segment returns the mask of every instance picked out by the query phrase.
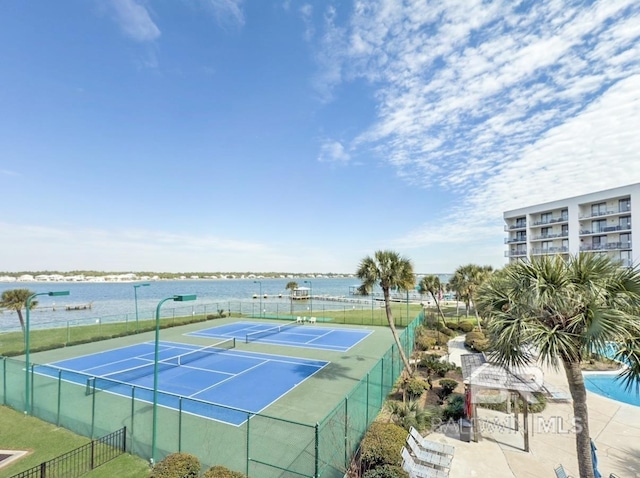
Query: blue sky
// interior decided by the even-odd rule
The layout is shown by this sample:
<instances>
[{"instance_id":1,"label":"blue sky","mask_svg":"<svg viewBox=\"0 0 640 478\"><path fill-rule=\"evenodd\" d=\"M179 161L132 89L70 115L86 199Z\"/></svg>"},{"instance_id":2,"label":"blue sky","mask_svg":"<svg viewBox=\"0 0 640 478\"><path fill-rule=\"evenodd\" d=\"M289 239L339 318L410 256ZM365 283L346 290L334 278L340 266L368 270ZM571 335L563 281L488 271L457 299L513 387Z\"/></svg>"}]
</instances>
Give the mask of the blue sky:
<instances>
[{"instance_id":1,"label":"blue sky","mask_svg":"<svg viewBox=\"0 0 640 478\"><path fill-rule=\"evenodd\" d=\"M0 21L0 249L0 270L233 271L354 272L360 259L380 249L393 249L412 259L417 272L448 272L465 263L504 265L503 211L640 181L640 3L635 0L577 1L393 1L85 0L6 2Z\"/></svg>"}]
</instances>

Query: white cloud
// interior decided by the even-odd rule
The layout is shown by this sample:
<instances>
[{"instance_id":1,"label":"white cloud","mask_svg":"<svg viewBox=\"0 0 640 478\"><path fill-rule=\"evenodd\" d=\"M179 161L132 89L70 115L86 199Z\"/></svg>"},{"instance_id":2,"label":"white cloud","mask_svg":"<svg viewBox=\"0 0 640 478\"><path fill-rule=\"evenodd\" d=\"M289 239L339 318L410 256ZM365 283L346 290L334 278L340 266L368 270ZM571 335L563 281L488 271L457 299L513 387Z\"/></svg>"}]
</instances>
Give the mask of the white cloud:
<instances>
[{"instance_id":1,"label":"white cloud","mask_svg":"<svg viewBox=\"0 0 640 478\"><path fill-rule=\"evenodd\" d=\"M317 161L323 162L344 163L349 162L351 158L350 154L346 151L342 143L338 141L330 140L326 140L321 146L320 154Z\"/></svg>"},{"instance_id":2,"label":"white cloud","mask_svg":"<svg viewBox=\"0 0 640 478\"><path fill-rule=\"evenodd\" d=\"M356 1L350 20L340 24L335 17L327 24L320 66L336 74L323 76L326 97L331 98L336 85L354 78L365 78L375 90L377 116L369 127L339 145L353 155L361 148L371 148L392 164L409 183L426 188L440 188L460 196L460 202L447 208L447 229L430 223L398 240L398 245L423 245L449 241L456 230L468 242L501 234L503 210L640 181L640 51L640 3L634 0L604 1L574 4L552 0L522 4L517 2L470 0L435 2L389 0L369 1Z\"/></svg>"},{"instance_id":3,"label":"white cloud","mask_svg":"<svg viewBox=\"0 0 640 478\"><path fill-rule=\"evenodd\" d=\"M158 38L161 34L159 29L151 18L148 9L141 3L134 0L110 0L110 4L115 15L117 23L126 35L135 40L141 42L149 42Z\"/></svg>"},{"instance_id":4,"label":"white cloud","mask_svg":"<svg viewBox=\"0 0 640 478\"><path fill-rule=\"evenodd\" d=\"M241 26L245 23L244 15L242 8L243 0L201 0L215 15L220 24L230 23Z\"/></svg>"}]
</instances>

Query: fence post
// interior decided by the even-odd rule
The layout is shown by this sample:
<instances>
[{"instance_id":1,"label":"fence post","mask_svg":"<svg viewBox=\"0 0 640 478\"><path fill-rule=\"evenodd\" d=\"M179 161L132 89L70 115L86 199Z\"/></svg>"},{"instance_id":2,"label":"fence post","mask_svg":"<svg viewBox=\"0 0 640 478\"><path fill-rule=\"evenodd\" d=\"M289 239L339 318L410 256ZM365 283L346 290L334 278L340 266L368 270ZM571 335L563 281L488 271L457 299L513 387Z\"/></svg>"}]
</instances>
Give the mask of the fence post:
<instances>
[{"instance_id":1,"label":"fence post","mask_svg":"<svg viewBox=\"0 0 640 478\"><path fill-rule=\"evenodd\" d=\"M58 372L58 386L57 407L57 416L56 425L59 426L60 424L61 402L61 393L62 381L61 377L62 373L62 369L61 368Z\"/></svg>"},{"instance_id":2,"label":"fence post","mask_svg":"<svg viewBox=\"0 0 640 478\"><path fill-rule=\"evenodd\" d=\"M314 477L317 478L319 477L319 425L320 424L316 423L315 428L315 464Z\"/></svg>"},{"instance_id":3,"label":"fence post","mask_svg":"<svg viewBox=\"0 0 640 478\"><path fill-rule=\"evenodd\" d=\"M46 462L42 462L40 466L40 478L46 478L47 471L46 470Z\"/></svg>"},{"instance_id":4,"label":"fence post","mask_svg":"<svg viewBox=\"0 0 640 478\"><path fill-rule=\"evenodd\" d=\"M349 456L348 447L348 436L349 432L348 427L348 395L345 399L345 408L344 431L344 451L345 465L345 469L348 469L348 454Z\"/></svg>"},{"instance_id":5,"label":"fence post","mask_svg":"<svg viewBox=\"0 0 640 478\"><path fill-rule=\"evenodd\" d=\"M246 452L246 475L249 476L250 452L250 423L251 417L249 413L247 415L247 425Z\"/></svg>"},{"instance_id":6,"label":"fence post","mask_svg":"<svg viewBox=\"0 0 640 478\"><path fill-rule=\"evenodd\" d=\"M95 440L92 439L91 444L91 449L90 466L90 470L92 470L94 469L95 461Z\"/></svg>"},{"instance_id":7,"label":"fence post","mask_svg":"<svg viewBox=\"0 0 640 478\"><path fill-rule=\"evenodd\" d=\"M3 357L3 405L6 405L7 381L6 370L6 357Z\"/></svg>"},{"instance_id":8,"label":"fence post","mask_svg":"<svg viewBox=\"0 0 640 478\"><path fill-rule=\"evenodd\" d=\"M132 386L131 389L131 422L130 426L131 430L131 448L133 452L134 434L134 425L135 403L135 386Z\"/></svg>"},{"instance_id":9,"label":"fence post","mask_svg":"<svg viewBox=\"0 0 640 478\"><path fill-rule=\"evenodd\" d=\"M182 404L183 398L181 395L179 398L179 408L178 413L179 411L178 422L178 452L182 451L181 447L182 437Z\"/></svg>"},{"instance_id":10,"label":"fence post","mask_svg":"<svg viewBox=\"0 0 640 478\"><path fill-rule=\"evenodd\" d=\"M369 371L366 376L366 397L365 404L366 408L365 415L365 426L368 427L369 425L369 374L370 376Z\"/></svg>"},{"instance_id":11,"label":"fence post","mask_svg":"<svg viewBox=\"0 0 640 478\"><path fill-rule=\"evenodd\" d=\"M92 404L91 425L91 435L90 437L93 441L95 434L94 436L95 415L96 390L96 381L98 380L94 380L93 383Z\"/></svg>"},{"instance_id":12,"label":"fence post","mask_svg":"<svg viewBox=\"0 0 640 478\"><path fill-rule=\"evenodd\" d=\"M126 436L127 428L125 425L122 430L122 446L121 450L123 453L126 452Z\"/></svg>"}]
</instances>

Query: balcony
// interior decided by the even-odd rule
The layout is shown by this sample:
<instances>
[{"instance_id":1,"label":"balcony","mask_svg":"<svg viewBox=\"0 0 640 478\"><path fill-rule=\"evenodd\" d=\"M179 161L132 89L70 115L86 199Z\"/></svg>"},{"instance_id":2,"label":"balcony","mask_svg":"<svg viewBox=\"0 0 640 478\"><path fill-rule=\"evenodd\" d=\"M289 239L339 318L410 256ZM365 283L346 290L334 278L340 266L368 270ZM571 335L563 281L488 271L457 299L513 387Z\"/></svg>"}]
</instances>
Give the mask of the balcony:
<instances>
[{"instance_id":1,"label":"balcony","mask_svg":"<svg viewBox=\"0 0 640 478\"><path fill-rule=\"evenodd\" d=\"M548 255L568 253L569 251L568 247L561 246L559 247L537 248L531 249L531 255Z\"/></svg>"},{"instance_id":2,"label":"balcony","mask_svg":"<svg viewBox=\"0 0 640 478\"><path fill-rule=\"evenodd\" d=\"M631 231L631 224L626 225L610 226L601 228L597 231L589 230L580 230L579 233L581 235L604 234L612 232L625 231Z\"/></svg>"},{"instance_id":3,"label":"balcony","mask_svg":"<svg viewBox=\"0 0 640 478\"><path fill-rule=\"evenodd\" d=\"M530 241L544 240L560 238L564 238L568 236L568 232L560 232L562 233L550 234L542 234L537 236L533 236Z\"/></svg>"},{"instance_id":4,"label":"balcony","mask_svg":"<svg viewBox=\"0 0 640 478\"><path fill-rule=\"evenodd\" d=\"M521 236L523 237L509 238L505 238L504 240L505 244L519 243L523 243L526 242L526 236Z\"/></svg>"},{"instance_id":5,"label":"balcony","mask_svg":"<svg viewBox=\"0 0 640 478\"><path fill-rule=\"evenodd\" d=\"M559 216L559 217L547 219L547 220L534 221L531 226L542 226L551 224L555 224L564 223L568 222L568 216Z\"/></svg>"},{"instance_id":6,"label":"balcony","mask_svg":"<svg viewBox=\"0 0 640 478\"><path fill-rule=\"evenodd\" d=\"M606 216L625 214L629 213L631 210L630 205L625 208L609 209L605 211L592 212L590 211L587 213L579 215L579 219L585 219L596 218Z\"/></svg>"},{"instance_id":7,"label":"balcony","mask_svg":"<svg viewBox=\"0 0 640 478\"><path fill-rule=\"evenodd\" d=\"M626 241L624 242L613 242L602 244L594 244L584 245L580 246L580 251L597 251L620 250L631 250L631 241Z\"/></svg>"},{"instance_id":8,"label":"balcony","mask_svg":"<svg viewBox=\"0 0 640 478\"><path fill-rule=\"evenodd\" d=\"M505 225L504 227L504 231L506 232L521 229L526 229L526 223L517 223L515 224L509 225Z\"/></svg>"},{"instance_id":9,"label":"balcony","mask_svg":"<svg viewBox=\"0 0 640 478\"><path fill-rule=\"evenodd\" d=\"M527 253L526 250L508 250L510 251L505 251L505 257L522 257L526 256Z\"/></svg>"}]
</instances>

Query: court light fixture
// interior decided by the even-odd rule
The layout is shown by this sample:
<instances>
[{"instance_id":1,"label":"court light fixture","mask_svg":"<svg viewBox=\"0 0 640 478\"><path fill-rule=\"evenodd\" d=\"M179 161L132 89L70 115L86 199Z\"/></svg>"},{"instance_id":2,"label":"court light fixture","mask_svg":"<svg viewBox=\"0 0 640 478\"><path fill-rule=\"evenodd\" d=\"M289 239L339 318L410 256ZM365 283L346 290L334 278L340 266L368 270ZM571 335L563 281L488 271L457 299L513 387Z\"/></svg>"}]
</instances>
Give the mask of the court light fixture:
<instances>
[{"instance_id":1,"label":"court light fixture","mask_svg":"<svg viewBox=\"0 0 640 478\"><path fill-rule=\"evenodd\" d=\"M255 280L254 279L253 283L258 283L259 285L259 290L260 308L260 317L262 317L263 316L262 299L263 298L262 293L262 285L261 281Z\"/></svg>"},{"instance_id":2,"label":"court light fixture","mask_svg":"<svg viewBox=\"0 0 640 478\"><path fill-rule=\"evenodd\" d=\"M313 316L313 308L312 289L312 282L309 280L304 280L304 283L308 283L310 292L309 291L310 309L310 316Z\"/></svg>"},{"instance_id":3,"label":"court light fixture","mask_svg":"<svg viewBox=\"0 0 640 478\"><path fill-rule=\"evenodd\" d=\"M156 322L155 333L154 369L153 396L153 407L152 430L152 448L150 461L152 465L156 463L157 433L157 413L158 391L158 372L159 350L160 326L160 310L162 305L166 302L171 300L178 302L191 301L196 300L197 296L193 293L188 295L174 295L164 299L159 302L156 308L155 318Z\"/></svg>"}]
</instances>

